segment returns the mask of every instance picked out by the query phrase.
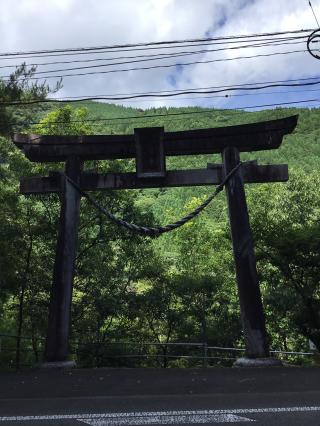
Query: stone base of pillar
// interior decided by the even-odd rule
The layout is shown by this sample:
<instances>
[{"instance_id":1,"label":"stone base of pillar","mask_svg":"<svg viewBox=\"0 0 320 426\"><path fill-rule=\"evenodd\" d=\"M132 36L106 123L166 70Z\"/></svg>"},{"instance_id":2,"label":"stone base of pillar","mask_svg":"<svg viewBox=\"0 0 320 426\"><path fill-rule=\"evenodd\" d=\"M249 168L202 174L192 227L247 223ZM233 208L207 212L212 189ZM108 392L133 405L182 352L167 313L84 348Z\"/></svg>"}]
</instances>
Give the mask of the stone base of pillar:
<instances>
[{"instance_id":1,"label":"stone base of pillar","mask_svg":"<svg viewBox=\"0 0 320 426\"><path fill-rule=\"evenodd\" d=\"M71 369L76 367L76 362L74 361L57 361L55 362L44 362L39 365L39 368L42 369Z\"/></svg>"},{"instance_id":2,"label":"stone base of pillar","mask_svg":"<svg viewBox=\"0 0 320 426\"><path fill-rule=\"evenodd\" d=\"M234 364L234 367L279 367L283 366L281 360L267 357L268 358L251 358L241 357L243 358L238 358Z\"/></svg>"}]
</instances>

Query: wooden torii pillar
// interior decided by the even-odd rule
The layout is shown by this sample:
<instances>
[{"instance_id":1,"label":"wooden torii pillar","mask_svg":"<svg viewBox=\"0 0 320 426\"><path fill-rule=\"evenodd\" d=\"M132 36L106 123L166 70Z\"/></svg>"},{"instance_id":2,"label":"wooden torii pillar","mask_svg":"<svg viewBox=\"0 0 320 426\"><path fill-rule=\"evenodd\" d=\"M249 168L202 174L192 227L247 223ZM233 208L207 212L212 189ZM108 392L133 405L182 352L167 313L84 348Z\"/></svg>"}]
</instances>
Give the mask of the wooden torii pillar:
<instances>
[{"instance_id":1,"label":"wooden torii pillar","mask_svg":"<svg viewBox=\"0 0 320 426\"><path fill-rule=\"evenodd\" d=\"M135 135L54 136L14 135L14 142L24 153L29 160L35 162L65 162L65 173L85 191L112 190L139 188L216 185L220 184L225 176L239 163L241 152L275 149L281 145L283 136L292 132L297 124L298 115L282 119L244 125L176 132L164 132L162 128L151 128L135 129ZM259 165L255 162L247 162L242 165L227 183L226 187L242 323L246 347L246 357L238 360L238 365L271 365L275 363L269 356L269 348L265 325L265 320L257 274L255 257L244 188L244 183L283 182L288 180L288 165ZM60 173L53 173L47 177L34 177L21 179L20 188L22 194L59 193L61 197L61 209L59 231L50 302L48 330L45 353L45 366L71 366L68 347L70 324L70 316L80 203L80 194ZM208 164L206 169L166 171L165 162L166 156L210 154L221 153L223 164ZM125 159L136 158L136 173L111 173L101 174L82 171L82 164L89 160Z\"/></svg>"}]
</instances>

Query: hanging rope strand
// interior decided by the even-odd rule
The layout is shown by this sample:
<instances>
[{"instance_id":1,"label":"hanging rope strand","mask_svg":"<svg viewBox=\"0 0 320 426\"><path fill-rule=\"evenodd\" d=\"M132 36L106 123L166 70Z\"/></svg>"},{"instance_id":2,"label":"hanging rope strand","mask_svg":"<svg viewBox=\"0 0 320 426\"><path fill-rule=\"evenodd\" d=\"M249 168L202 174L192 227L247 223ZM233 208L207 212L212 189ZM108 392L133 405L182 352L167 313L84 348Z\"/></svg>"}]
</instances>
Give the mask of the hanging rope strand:
<instances>
[{"instance_id":1,"label":"hanging rope strand","mask_svg":"<svg viewBox=\"0 0 320 426\"><path fill-rule=\"evenodd\" d=\"M96 199L91 196L86 192L82 190L80 186L66 175L64 175L67 181L71 183L76 190L84 197L101 213L114 223L125 228L131 232L142 235L149 236L159 236L164 233L174 230L182 226L200 214L223 189L226 184L237 171L242 164L241 162L228 173L220 184L216 188L212 195L209 196L203 203L190 213L179 220L173 223L162 226L153 227L143 226L128 222L115 216L115 215L98 203Z\"/></svg>"}]
</instances>

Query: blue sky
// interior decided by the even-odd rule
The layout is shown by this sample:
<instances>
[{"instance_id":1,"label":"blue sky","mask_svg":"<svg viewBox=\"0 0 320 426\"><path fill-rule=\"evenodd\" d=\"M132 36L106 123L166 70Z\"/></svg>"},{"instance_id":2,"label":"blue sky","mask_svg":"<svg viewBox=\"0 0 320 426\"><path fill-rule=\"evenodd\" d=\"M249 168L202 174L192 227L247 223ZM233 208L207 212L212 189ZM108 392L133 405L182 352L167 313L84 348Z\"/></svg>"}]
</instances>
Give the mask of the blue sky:
<instances>
[{"instance_id":1,"label":"blue sky","mask_svg":"<svg viewBox=\"0 0 320 426\"><path fill-rule=\"evenodd\" d=\"M315 21L307 1L297 0L143 0L136 1L128 0L55 0L46 3L41 0L19 0L19 7L12 7L12 0L0 0L0 32L2 52L130 43L197 38L207 36L215 37L230 35L292 30L315 27ZM65 78L63 89L58 93L57 97L156 91L226 85L234 85L255 82L304 78L320 74L320 63L306 52L301 52L282 56L263 57L185 66L178 65L170 68L134 71L110 74ZM185 96L178 100L166 100L127 102L127 105L143 108L162 105L173 106L198 105L202 106L227 107L283 102L317 98L319 93L315 86L307 88L313 92L297 93L297 88L291 93L275 93L240 96L201 99L197 97ZM204 61L268 53L270 48L249 49L235 51L205 52L195 56L167 60L162 63L171 64L189 62L197 60ZM272 51L304 50L305 45L280 46ZM320 0L313 0L314 9L320 18ZM58 68L62 65L38 66L38 71ZM10 61L0 60L0 66L18 64L17 59ZM11 68L1 68L0 75L7 75ZM286 89L276 89L282 92Z\"/></svg>"}]
</instances>

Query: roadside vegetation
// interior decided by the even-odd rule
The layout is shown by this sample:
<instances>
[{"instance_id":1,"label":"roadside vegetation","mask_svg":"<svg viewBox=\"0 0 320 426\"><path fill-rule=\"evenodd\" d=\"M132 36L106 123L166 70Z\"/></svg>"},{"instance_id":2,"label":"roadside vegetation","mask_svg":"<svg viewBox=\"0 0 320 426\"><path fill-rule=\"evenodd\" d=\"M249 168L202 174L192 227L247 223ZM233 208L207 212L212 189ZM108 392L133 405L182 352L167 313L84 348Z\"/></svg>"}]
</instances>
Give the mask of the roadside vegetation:
<instances>
[{"instance_id":1,"label":"roadside vegetation","mask_svg":"<svg viewBox=\"0 0 320 426\"><path fill-rule=\"evenodd\" d=\"M286 138L279 150L243 154L242 160L258 160L260 164L289 163L289 183L247 185L246 189L268 330L273 349L288 351L309 351L309 339L320 349L320 144L319 109L278 109L256 112L216 110L202 113L200 108L154 108L146 111L101 103L88 102L59 107L55 103L20 106L1 104L0 109L0 314L1 321L0 334L18 336L18 338L2 337L1 367L29 364L40 359L45 335L59 214L59 198L55 195L25 197L19 194L19 178L61 169L62 165L30 163L14 145L9 137L13 130L43 134L89 134L132 133L135 127L164 126L166 131L234 125L272 119L299 114L299 123L294 133ZM199 355L191 349L164 346L144 346L146 342L165 343L182 342L224 347L243 347L233 259L225 198L223 192L199 217L180 229L156 239L134 236L110 223L83 200L74 286L71 339L74 356L82 366L188 366L190 361L173 357L178 354ZM141 224L156 225L171 222L193 209L204 200L212 187L114 191L94 194L101 204L126 220ZM27 84L32 72L22 67L10 83L0 82L0 103L43 98L60 88L61 82L55 88ZM205 168L208 162L221 162L219 156L170 157L167 162L168 169ZM86 163L86 169L127 171L135 169L132 160ZM155 117L180 112L195 114L167 117ZM228 365L229 360L211 360L211 364ZM144 354L150 357L131 357L132 354ZM89 118L103 121L85 121Z\"/></svg>"}]
</instances>

